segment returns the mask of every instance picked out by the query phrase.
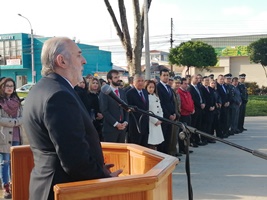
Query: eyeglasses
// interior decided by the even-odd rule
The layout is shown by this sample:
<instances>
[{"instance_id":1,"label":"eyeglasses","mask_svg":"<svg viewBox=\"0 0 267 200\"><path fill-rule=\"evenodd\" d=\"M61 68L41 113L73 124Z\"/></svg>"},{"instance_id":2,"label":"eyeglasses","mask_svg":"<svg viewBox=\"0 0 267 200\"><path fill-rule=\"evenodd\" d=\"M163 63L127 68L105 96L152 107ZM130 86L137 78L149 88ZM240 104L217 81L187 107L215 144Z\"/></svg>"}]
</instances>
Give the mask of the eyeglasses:
<instances>
[{"instance_id":1,"label":"eyeglasses","mask_svg":"<svg viewBox=\"0 0 267 200\"><path fill-rule=\"evenodd\" d=\"M5 88L14 88L14 85L5 85Z\"/></svg>"}]
</instances>

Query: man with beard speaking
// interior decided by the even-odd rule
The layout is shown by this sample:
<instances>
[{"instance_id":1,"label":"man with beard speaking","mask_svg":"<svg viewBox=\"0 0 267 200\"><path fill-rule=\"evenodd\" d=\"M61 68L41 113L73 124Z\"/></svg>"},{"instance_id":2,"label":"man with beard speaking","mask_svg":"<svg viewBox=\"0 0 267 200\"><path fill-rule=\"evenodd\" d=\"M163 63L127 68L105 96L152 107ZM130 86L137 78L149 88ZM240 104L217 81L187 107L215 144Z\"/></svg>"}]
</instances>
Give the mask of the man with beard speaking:
<instances>
[{"instance_id":1,"label":"man with beard speaking","mask_svg":"<svg viewBox=\"0 0 267 200\"><path fill-rule=\"evenodd\" d=\"M119 105L116 101L109 96L101 92L99 97L100 103L100 109L104 117L103 126L103 133L104 141L107 142L111 142L124 143L125 141L125 136L128 124L128 113L121 107ZM116 95L118 97L127 103L126 95L125 94L124 90L119 88L120 84L120 79L119 72L116 70L110 70L107 75L107 79L112 90Z\"/></svg>"}]
</instances>

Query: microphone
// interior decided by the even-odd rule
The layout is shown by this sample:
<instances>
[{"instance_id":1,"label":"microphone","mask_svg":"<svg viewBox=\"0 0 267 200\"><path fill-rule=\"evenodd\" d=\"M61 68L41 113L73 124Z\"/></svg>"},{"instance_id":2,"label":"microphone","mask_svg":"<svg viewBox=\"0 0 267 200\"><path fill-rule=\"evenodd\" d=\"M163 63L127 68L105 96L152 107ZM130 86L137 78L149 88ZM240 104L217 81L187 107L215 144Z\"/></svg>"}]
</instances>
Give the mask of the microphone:
<instances>
[{"instance_id":1,"label":"microphone","mask_svg":"<svg viewBox=\"0 0 267 200\"><path fill-rule=\"evenodd\" d=\"M101 88L101 92L104 93L104 94L109 96L115 100L119 105L120 106L127 111L131 111L132 108L128 105L113 92L111 87L107 84L103 85Z\"/></svg>"}]
</instances>

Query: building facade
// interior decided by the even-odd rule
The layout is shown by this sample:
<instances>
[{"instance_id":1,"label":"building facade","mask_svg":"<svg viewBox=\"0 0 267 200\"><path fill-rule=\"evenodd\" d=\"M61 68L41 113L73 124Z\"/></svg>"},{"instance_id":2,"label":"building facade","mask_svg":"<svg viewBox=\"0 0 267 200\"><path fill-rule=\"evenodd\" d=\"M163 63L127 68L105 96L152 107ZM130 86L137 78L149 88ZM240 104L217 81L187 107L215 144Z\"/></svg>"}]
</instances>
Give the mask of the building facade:
<instances>
[{"instance_id":1,"label":"building facade","mask_svg":"<svg viewBox=\"0 0 267 200\"><path fill-rule=\"evenodd\" d=\"M18 87L29 82L32 82L32 78L31 43L31 35L23 33L12 33L10 34L0 34L0 77L9 77L13 78L16 82ZM102 50L100 50L98 46L83 44L78 43L79 48L81 48L83 55L88 63L84 65L83 76L85 76L88 74L94 74L98 72L106 72L112 69L111 52ZM43 37L34 35L33 43L34 55L34 64L35 78L36 82L41 79L41 52L43 44L50 37Z\"/></svg>"},{"instance_id":2,"label":"building facade","mask_svg":"<svg viewBox=\"0 0 267 200\"><path fill-rule=\"evenodd\" d=\"M234 76L238 77L239 74L244 73L246 74L246 82L256 82L260 86L267 86L267 79L263 67L259 64L252 63L249 59L247 48L251 43L256 41L262 38L267 38L267 34L260 34L258 35L251 35L229 36L221 37L199 38L195 38L191 41L201 41L207 43L215 48L218 58L218 64L215 66L209 68L210 71L200 71L199 69L192 67L189 71L190 74L200 74L205 75L214 74L216 79L219 74L226 74L230 73ZM184 69L182 74L185 75L186 68Z\"/></svg>"}]
</instances>

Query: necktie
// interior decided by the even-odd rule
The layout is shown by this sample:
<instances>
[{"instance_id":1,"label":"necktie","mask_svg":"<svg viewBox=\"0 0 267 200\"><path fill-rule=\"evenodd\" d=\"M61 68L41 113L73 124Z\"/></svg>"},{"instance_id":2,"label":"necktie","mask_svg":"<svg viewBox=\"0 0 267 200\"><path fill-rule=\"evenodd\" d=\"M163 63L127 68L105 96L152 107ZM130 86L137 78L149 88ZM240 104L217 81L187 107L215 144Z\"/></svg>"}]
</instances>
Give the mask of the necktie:
<instances>
[{"instance_id":1,"label":"necktie","mask_svg":"<svg viewBox=\"0 0 267 200\"><path fill-rule=\"evenodd\" d=\"M206 86L207 91L209 92L208 86Z\"/></svg>"},{"instance_id":2,"label":"necktie","mask_svg":"<svg viewBox=\"0 0 267 200\"><path fill-rule=\"evenodd\" d=\"M117 97L118 96L119 98L119 93L118 89L115 89L115 93Z\"/></svg>"},{"instance_id":3,"label":"necktie","mask_svg":"<svg viewBox=\"0 0 267 200\"><path fill-rule=\"evenodd\" d=\"M170 97L172 94L170 89L166 84L166 88L169 94Z\"/></svg>"},{"instance_id":4,"label":"necktie","mask_svg":"<svg viewBox=\"0 0 267 200\"><path fill-rule=\"evenodd\" d=\"M146 101L143 95L142 91L140 91L140 95L143 102L144 103L146 103Z\"/></svg>"},{"instance_id":5,"label":"necktie","mask_svg":"<svg viewBox=\"0 0 267 200\"><path fill-rule=\"evenodd\" d=\"M223 84L222 83L222 87L225 93L226 93L226 90Z\"/></svg>"},{"instance_id":6,"label":"necktie","mask_svg":"<svg viewBox=\"0 0 267 200\"><path fill-rule=\"evenodd\" d=\"M119 94L119 93L118 89L115 89L115 92L116 96L120 97ZM122 115L120 113L120 122L122 119ZM120 111L121 113L121 108Z\"/></svg>"},{"instance_id":7,"label":"necktie","mask_svg":"<svg viewBox=\"0 0 267 200\"><path fill-rule=\"evenodd\" d=\"M201 105L203 101L202 102L202 98L200 92L197 87L198 86L194 86L194 87L198 94L200 99L200 101Z\"/></svg>"}]
</instances>

